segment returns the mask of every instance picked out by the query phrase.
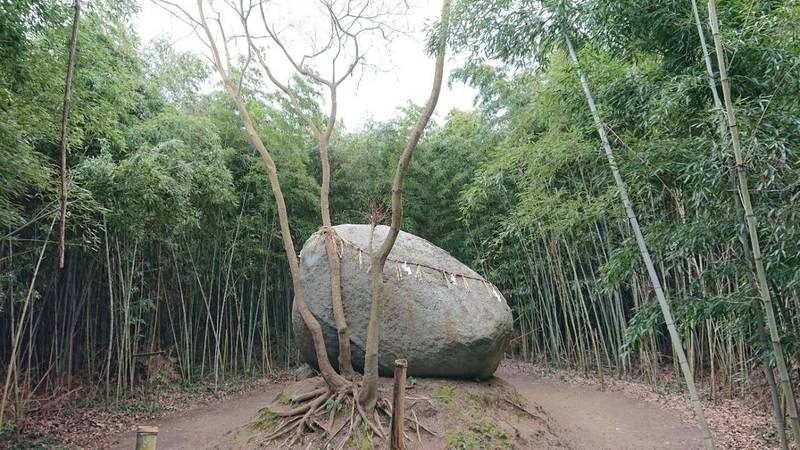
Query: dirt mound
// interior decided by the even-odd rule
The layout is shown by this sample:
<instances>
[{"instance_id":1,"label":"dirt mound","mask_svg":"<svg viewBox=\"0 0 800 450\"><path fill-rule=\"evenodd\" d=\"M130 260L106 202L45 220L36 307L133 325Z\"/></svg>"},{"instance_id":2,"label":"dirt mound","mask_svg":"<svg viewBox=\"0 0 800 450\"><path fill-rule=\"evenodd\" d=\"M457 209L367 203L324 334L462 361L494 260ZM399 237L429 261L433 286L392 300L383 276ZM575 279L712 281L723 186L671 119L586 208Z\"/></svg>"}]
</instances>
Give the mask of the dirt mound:
<instances>
[{"instance_id":1,"label":"dirt mound","mask_svg":"<svg viewBox=\"0 0 800 450\"><path fill-rule=\"evenodd\" d=\"M495 377L481 382L409 378L406 396L406 449L501 449L524 448L551 449L569 447L554 433L554 425L542 408L525 400L512 385L499 378ZM268 443L266 437L281 425L280 416L275 413L289 408L291 398L297 392L304 392L320 381L316 377L293 384L282 391L269 406L261 410L251 422L237 430L221 445L226 448L248 449L281 446L282 440ZM308 434L291 448L345 448L362 449L381 448L387 446L366 426L362 424L343 442L348 430L343 430L332 438L324 433ZM332 402L319 415L319 421L335 423L351 411ZM380 393L383 398L391 398L392 379L381 379ZM382 425L388 436L389 423L384 419Z\"/></svg>"}]
</instances>

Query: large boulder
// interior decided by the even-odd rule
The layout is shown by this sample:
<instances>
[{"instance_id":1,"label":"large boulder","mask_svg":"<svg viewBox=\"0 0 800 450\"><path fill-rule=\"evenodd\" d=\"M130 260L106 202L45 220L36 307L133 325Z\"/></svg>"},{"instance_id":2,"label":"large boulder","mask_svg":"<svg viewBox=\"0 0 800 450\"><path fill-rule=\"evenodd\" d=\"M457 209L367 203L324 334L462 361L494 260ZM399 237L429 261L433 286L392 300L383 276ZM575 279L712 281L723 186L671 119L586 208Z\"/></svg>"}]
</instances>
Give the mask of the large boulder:
<instances>
[{"instance_id":1,"label":"large boulder","mask_svg":"<svg viewBox=\"0 0 800 450\"><path fill-rule=\"evenodd\" d=\"M446 252L420 237L401 231L387 261L384 272L384 305L380 333L380 375L392 376L395 358L408 359L408 374L414 376L486 378L492 375L502 359L512 331L512 314L504 297L494 286ZM343 302L350 333L353 367L362 371L371 302L371 281L368 250L370 229L368 225L335 225L341 260L341 279ZM306 241L300 255L300 269L308 306L321 325L331 363L337 366L338 340L331 302L330 275L323 235L316 233ZM296 307L293 312L293 326L297 344L304 359L312 365L317 365L311 336ZM378 225L374 232L374 248L379 248L390 228Z\"/></svg>"}]
</instances>

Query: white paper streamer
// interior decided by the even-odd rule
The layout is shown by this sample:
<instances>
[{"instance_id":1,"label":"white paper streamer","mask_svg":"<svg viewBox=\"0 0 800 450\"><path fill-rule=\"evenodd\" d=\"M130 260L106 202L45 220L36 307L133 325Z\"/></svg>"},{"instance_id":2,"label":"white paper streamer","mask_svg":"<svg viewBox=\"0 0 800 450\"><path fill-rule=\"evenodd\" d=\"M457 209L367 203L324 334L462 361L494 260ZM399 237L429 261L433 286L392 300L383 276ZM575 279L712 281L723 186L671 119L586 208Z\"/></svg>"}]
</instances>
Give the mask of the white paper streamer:
<instances>
[{"instance_id":1,"label":"white paper streamer","mask_svg":"<svg viewBox=\"0 0 800 450\"><path fill-rule=\"evenodd\" d=\"M502 303L502 298L498 291L494 288L492 290L492 294L493 294L496 299L497 297L498 302Z\"/></svg>"}]
</instances>

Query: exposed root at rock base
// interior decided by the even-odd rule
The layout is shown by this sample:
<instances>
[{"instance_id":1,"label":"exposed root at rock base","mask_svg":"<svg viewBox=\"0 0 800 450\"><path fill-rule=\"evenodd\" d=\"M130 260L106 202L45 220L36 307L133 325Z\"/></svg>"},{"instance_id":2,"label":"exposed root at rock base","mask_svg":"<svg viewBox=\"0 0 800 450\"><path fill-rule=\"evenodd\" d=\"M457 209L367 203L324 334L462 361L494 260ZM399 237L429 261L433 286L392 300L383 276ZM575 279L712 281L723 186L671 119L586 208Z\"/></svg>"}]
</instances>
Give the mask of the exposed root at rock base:
<instances>
[{"instance_id":1,"label":"exposed root at rock base","mask_svg":"<svg viewBox=\"0 0 800 450\"><path fill-rule=\"evenodd\" d=\"M346 390L334 394L319 377L308 380L314 383L302 382L295 385L295 393L288 398L281 399L261 411L261 415L273 415L278 418L276 429L264 437L265 441L275 443L282 440L280 446L290 448L302 439L306 433L321 440L324 448L343 448L350 439L354 431L363 423L381 440L385 440L388 433L382 422L382 415L391 419L391 404L383 398L378 401L373 417L369 417L358 401L360 385L358 381L353 382Z\"/></svg>"},{"instance_id":2,"label":"exposed root at rock base","mask_svg":"<svg viewBox=\"0 0 800 450\"><path fill-rule=\"evenodd\" d=\"M560 448L564 446L551 428L550 420L540 408L525 402L512 386L497 378L482 382L431 379L415 380L411 377L406 395L405 446L410 449L483 448ZM373 414L367 414L358 403L360 383L356 380L345 392L331 393L321 378L312 378L289 386L268 406L260 411L252 423L240 430L226 446L230 448L316 448L335 449L354 448L365 449L387 447L392 410L390 398L392 379L382 379L379 385L379 400Z\"/></svg>"}]
</instances>

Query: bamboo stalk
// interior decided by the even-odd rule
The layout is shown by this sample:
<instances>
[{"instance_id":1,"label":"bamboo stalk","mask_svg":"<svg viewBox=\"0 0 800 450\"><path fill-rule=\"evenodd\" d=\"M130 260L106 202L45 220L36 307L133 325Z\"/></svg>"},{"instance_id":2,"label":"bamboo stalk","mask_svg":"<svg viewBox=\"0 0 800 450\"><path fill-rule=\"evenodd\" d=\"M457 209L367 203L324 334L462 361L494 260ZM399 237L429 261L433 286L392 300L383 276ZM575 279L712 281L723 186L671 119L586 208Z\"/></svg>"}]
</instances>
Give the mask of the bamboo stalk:
<instances>
[{"instance_id":1,"label":"bamboo stalk","mask_svg":"<svg viewBox=\"0 0 800 450\"><path fill-rule=\"evenodd\" d=\"M54 218L49 229L48 233L41 250L33 274L32 280L23 304L23 308L20 314L20 319L19 326L16 328L12 345L12 349L8 366L6 370L6 376L4 384L2 400L0 402L0 428L4 425L5 412L12 375L16 373L15 370L18 350L26 316L30 306L35 285L48 242L50 233L52 232L56 219Z\"/></svg>"},{"instance_id":2,"label":"bamboo stalk","mask_svg":"<svg viewBox=\"0 0 800 450\"><path fill-rule=\"evenodd\" d=\"M780 340L777 323L767 280L758 236L757 223L750 196L745 163L740 141L732 99L730 79L728 75L726 60L720 32L715 0L708 0L709 21L713 36L724 100L724 110L731 142L736 162L736 170L739 183L739 191L745 215L754 265L756 269L757 285L764 307L769 334L775 356L781 387L786 400L790 422L795 442L800 446L800 423L791 378L787 367L782 344Z\"/></svg>"},{"instance_id":3,"label":"bamboo stalk","mask_svg":"<svg viewBox=\"0 0 800 450\"><path fill-rule=\"evenodd\" d=\"M605 126L596 107L586 76L580 65L568 34L564 32L564 37L569 53L570 58L578 71L582 88L593 117L624 206L629 221L646 267L669 332L673 347L678 357L685 382L687 386L698 423L703 433L706 449L714 449L715 445L703 411L695 385L693 376L688 364L681 341L673 321L671 310L663 291L651 257L643 236L626 187L619 170L605 130Z\"/></svg>"},{"instance_id":4,"label":"bamboo stalk","mask_svg":"<svg viewBox=\"0 0 800 450\"><path fill-rule=\"evenodd\" d=\"M70 43L63 104L60 143L60 158L61 162L60 171L61 193L60 204L59 247L59 268L63 268L65 260L65 232L67 208L67 158L68 144L67 140L68 136L68 118L69 114L72 89L72 82L75 64L75 57L79 27L81 8L81 4L80 0L74 0L74 11L73 25Z\"/></svg>"}]
</instances>

